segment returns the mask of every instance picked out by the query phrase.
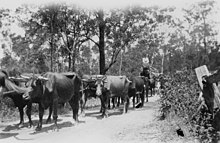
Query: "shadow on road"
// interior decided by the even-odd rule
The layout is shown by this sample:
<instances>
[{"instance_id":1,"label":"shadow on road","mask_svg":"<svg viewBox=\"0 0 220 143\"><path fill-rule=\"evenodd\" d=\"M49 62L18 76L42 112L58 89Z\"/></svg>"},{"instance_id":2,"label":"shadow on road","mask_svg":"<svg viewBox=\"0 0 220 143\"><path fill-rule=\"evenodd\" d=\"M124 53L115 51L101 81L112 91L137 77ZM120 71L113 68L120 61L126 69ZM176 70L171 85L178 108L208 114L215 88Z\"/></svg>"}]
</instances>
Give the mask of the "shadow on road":
<instances>
[{"instance_id":1,"label":"shadow on road","mask_svg":"<svg viewBox=\"0 0 220 143\"><path fill-rule=\"evenodd\" d=\"M123 106L119 106L121 107L117 107L113 109L109 109L107 110L108 116L108 117L113 116L123 115ZM102 113L100 113L99 109L98 111L96 110L89 110L89 112L85 113L85 116L88 117L92 117L98 119L103 119ZM129 107L128 112L132 110L136 110L134 108L130 108Z\"/></svg>"},{"instance_id":2,"label":"shadow on road","mask_svg":"<svg viewBox=\"0 0 220 143\"><path fill-rule=\"evenodd\" d=\"M129 107L128 112L131 111L139 111L146 110L157 109L159 105L158 102L158 100L152 102L151 101L149 102L145 102L143 107L139 108L137 108ZM85 113L85 117L93 117L97 119L101 119L104 117L101 114L99 110L100 107L96 108L93 109L87 110L88 112ZM122 115L123 113L123 105L120 105L120 106L113 109L108 109L108 112L107 110L109 117L112 116Z\"/></svg>"},{"instance_id":3,"label":"shadow on road","mask_svg":"<svg viewBox=\"0 0 220 143\"><path fill-rule=\"evenodd\" d=\"M30 134L36 135L34 134L36 134L44 132L53 131L54 131L55 127L55 124L53 124L49 126L45 126L43 125L41 130L40 131L36 131ZM64 128L66 128L71 127L76 125L74 124L70 121L65 121L67 122L59 123L57 124L58 128L58 130ZM78 121L78 125L79 124L85 123L85 121Z\"/></svg>"},{"instance_id":4,"label":"shadow on road","mask_svg":"<svg viewBox=\"0 0 220 143\"><path fill-rule=\"evenodd\" d=\"M4 129L1 131L7 132L13 130L19 130L19 129L27 127L28 129L29 125L29 122L25 122L22 126L17 125L19 124L9 125L4 128L6 129ZM34 120L32 120L34 126L36 126L38 123L38 119ZM58 119L57 122L61 122L62 120L63 119ZM46 123L46 119L43 119L43 123ZM53 121L50 122L46 124L53 124Z\"/></svg>"},{"instance_id":5,"label":"shadow on road","mask_svg":"<svg viewBox=\"0 0 220 143\"><path fill-rule=\"evenodd\" d=\"M7 138L18 135L18 133L0 133L0 140L3 139Z\"/></svg>"}]
</instances>

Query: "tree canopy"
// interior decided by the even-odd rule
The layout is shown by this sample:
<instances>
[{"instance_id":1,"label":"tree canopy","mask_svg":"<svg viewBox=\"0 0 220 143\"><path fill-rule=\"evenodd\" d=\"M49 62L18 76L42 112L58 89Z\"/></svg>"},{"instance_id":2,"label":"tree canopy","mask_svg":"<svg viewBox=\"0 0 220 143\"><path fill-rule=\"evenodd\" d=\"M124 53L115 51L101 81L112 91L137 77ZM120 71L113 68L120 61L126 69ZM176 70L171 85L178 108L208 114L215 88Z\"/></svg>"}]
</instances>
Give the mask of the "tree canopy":
<instances>
[{"instance_id":1,"label":"tree canopy","mask_svg":"<svg viewBox=\"0 0 220 143\"><path fill-rule=\"evenodd\" d=\"M218 32L215 27L219 26L211 16L216 14L216 2L208 0L193 4L189 7L180 10L174 7L161 8L159 7L149 7L137 5L107 10L99 8L91 10L83 8L75 4L59 3L40 5L24 5L18 8L14 12L8 9L0 9L1 46L4 52L4 56L1 60L1 67L9 69L17 68L22 72L35 72L40 73L48 71L58 72L73 71L80 71L87 74L91 74L138 75L143 65L143 58L148 58L150 66L160 72L166 73L175 72L184 68L193 69L201 65L206 64L212 70L216 70L220 66L219 53L219 42L217 38ZM9 27L11 23L16 23L25 30L25 35L19 35L11 31ZM181 13L180 17L175 14Z\"/></svg>"}]
</instances>

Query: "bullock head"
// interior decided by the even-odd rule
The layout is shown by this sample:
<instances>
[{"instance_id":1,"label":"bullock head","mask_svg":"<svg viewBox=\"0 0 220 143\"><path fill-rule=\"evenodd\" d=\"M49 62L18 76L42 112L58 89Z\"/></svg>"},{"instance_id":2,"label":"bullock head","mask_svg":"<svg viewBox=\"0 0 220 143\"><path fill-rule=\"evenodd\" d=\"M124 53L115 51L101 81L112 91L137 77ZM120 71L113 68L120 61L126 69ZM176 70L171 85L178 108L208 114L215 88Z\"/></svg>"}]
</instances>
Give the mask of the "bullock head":
<instances>
[{"instance_id":1,"label":"bullock head","mask_svg":"<svg viewBox=\"0 0 220 143\"><path fill-rule=\"evenodd\" d=\"M28 99L33 99L40 98L43 94L45 90L44 83L44 82L48 80L47 78L40 76L33 76L31 80L30 85L32 89L30 92L23 95L23 98Z\"/></svg>"},{"instance_id":2,"label":"bullock head","mask_svg":"<svg viewBox=\"0 0 220 143\"><path fill-rule=\"evenodd\" d=\"M102 90L104 86L104 83L106 83L106 79L107 77L103 75L97 75L95 84L96 86L96 94L97 96L101 96L102 94Z\"/></svg>"}]
</instances>

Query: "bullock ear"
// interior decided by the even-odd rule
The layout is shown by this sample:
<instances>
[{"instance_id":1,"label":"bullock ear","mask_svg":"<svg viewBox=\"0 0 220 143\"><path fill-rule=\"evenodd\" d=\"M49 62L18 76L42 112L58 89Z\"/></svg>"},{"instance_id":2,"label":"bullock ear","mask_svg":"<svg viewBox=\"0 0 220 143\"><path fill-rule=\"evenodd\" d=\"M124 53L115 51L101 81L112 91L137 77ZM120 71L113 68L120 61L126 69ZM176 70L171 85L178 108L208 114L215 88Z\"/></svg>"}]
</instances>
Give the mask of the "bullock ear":
<instances>
[{"instance_id":1,"label":"bullock ear","mask_svg":"<svg viewBox=\"0 0 220 143\"><path fill-rule=\"evenodd\" d=\"M51 79L46 82L46 84L42 84L46 86L45 88L47 88L49 92L52 92L54 88L54 80L55 82L54 78Z\"/></svg>"}]
</instances>

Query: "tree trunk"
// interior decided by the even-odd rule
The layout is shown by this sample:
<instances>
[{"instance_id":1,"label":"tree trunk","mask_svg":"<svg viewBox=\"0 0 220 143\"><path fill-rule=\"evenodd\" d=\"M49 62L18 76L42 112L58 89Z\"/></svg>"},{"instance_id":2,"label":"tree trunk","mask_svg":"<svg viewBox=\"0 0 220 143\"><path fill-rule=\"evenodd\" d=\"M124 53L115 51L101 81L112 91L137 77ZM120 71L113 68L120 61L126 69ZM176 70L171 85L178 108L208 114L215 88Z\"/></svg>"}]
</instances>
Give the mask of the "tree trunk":
<instances>
[{"instance_id":1,"label":"tree trunk","mask_svg":"<svg viewBox=\"0 0 220 143\"><path fill-rule=\"evenodd\" d=\"M50 60L51 62L50 71L53 72L53 48L54 50L53 45L53 35L51 36L51 40L50 47L51 45L50 49L51 47L50 52Z\"/></svg>"},{"instance_id":2,"label":"tree trunk","mask_svg":"<svg viewBox=\"0 0 220 143\"><path fill-rule=\"evenodd\" d=\"M71 57L71 53L69 53L68 58L68 64L69 62L68 66L69 64L68 71L71 71L71 62L72 64Z\"/></svg>"},{"instance_id":3,"label":"tree trunk","mask_svg":"<svg viewBox=\"0 0 220 143\"><path fill-rule=\"evenodd\" d=\"M164 54L163 52L162 57L161 70L162 75L164 71L164 56L165 52Z\"/></svg>"},{"instance_id":4,"label":"tree trunk","mask_svg":"<svg viewBox=\"0 0 220 143\"><path fill-rule=\"evenodd\" d=\"M103 75L104 75L106 71L105 70L105 48L104 50L105 43L104 39L105 35L105 27L104 14L102 10L101 9L98 13L99 25L99 45L100 61L99 60L100 68L100 74Z\"/></svg>"},{"instance_id":5,"label":"tree trunk","mask_svg":"<svg viewBox=\"0 0 220 143\"><path fill-rule=\"evenodd\" d=\"M124 52L121 50L120 52L121 54L120 63L119 72L120 77L122 72L122 67L123 55Z\"/></svg>"},{"instance_id":6,"label":"tree trunk","mask_svg":"<svg viewBox=\"0 0 220 143\"><path fill-rule=\"evenodd\" d=\"M76 47L74 47L74 52L72 54L72 69L71 67L72 70L70 71L75 72L75 68L76 54Z\"/></svg>"}]
</instances>

